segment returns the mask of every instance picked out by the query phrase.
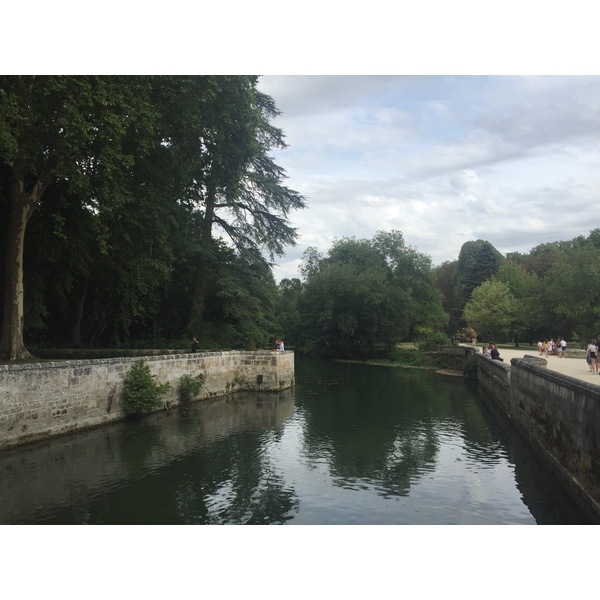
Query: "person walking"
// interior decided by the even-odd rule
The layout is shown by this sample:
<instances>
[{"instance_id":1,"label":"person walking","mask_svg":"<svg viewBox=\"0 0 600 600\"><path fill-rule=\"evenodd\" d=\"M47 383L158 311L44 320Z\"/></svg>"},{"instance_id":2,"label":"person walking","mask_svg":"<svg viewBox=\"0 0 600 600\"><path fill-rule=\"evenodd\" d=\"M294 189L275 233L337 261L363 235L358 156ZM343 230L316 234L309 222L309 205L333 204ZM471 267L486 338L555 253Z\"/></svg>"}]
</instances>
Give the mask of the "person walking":
<instances>
[{"instance_id":1,"label":"person walking","mask_svg":"<svg viewBox=\"0 0 600 600\"><path fill-rule=\"evenodd\" d=\"M589 358L590 369L593 375L598 373L597 355L598 349L596 345L596 340L593 338L587 348L587 355Z\"/></svg>"},{"instance_id":2,"label":"person walking","mask_svg":"<svg viewBox=\"0 0 600 600\"><path fill-rule=\"evenodd\" d=\"M196 353L197 352L198 342L196 338L194 336L191 343L191 351L192 353Z\"/></svg>"},{"instance_id":3,"label":"person walking","mask_svg":"<svg viewBox=\"0 0 600 600\"><path fill-rule=\"evenodd\" d=\"M563 358L565 356L565 352L567 344L566 340L565 340L561 338L559 341L559 358Z\"/></svg>"}]
</instances>

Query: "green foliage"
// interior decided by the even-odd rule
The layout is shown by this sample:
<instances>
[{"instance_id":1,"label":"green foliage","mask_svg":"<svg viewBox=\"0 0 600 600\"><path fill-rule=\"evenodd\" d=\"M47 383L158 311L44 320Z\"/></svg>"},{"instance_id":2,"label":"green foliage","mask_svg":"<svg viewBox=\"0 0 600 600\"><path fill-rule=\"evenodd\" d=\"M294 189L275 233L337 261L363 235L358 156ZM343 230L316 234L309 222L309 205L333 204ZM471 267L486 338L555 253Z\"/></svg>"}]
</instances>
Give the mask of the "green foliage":
<instances>
[{"instance_id":1,"label":"green foliage","mask_svg":"<svg viewBox=\"0 0 600 600\"><path fill-rule=\"evenodd\" d=\"M283 185L286 173L271 159L272 150L285 148L283 132L270 123L279 114L272 99L257 89L258 76L0 77L0 181L2 237L1 251L8 252L8 241L25 238L7 229L9 210L18 205L10 181L21 182L30 197L25 198L31 220L28 227L25 263L35 266L26 274L25 316L11 313L10 321L28 333L77 347L89 344L115 346L132 339L177 339L191 326L195 335L209 327L228 334L215 342L242 348L248 336L264 344L276 330L273 303L275 285L266 257L281 256L285 247L295 244L296 230L288 220L290 212L305 206L301 195ZM0 305L14 307L17 284ZM4 329L2 347L14 345L12 332ZM213 225L228 243L212 239ZM220 261L228 247L228 261ZM10 277L17 283L22 273Z\"/></svg>"},{"instance_id":2,"label":"green foliage","mask_svg":"<svg viewBox=\"0 0 600 600\"><path fill-rule=\"evenodd\" d=\"M149 366L141 359L134 362L131 368L124 379L123 394L123 407L128 414L134 415L149 411L158 407L161 405L161 398L171 387L169 383L157 384L155 380L156 376L151 374Z\"/></svg>"},{"instance_id":3,"label":"green foliage","mask_svg":"<svg viewBox=\"0 0 600 600\"><path fill-rule=\"evenodd\" d=\"M472 291L497 272L501 264L503 257L490 242L481 240L467 242L463 244L451 281L454 299L453 313L457 316L462 313L466 304L470 299Z\"/></svg>"},{"instance_id":4,"label":"green foliage","mask_svg":"<svg viewBox=\"0 0 600 600\"><path fill-rule=\"evenodd\" d=\"M471 344L473 339L477 339L478 335L475 329L471 327L465 327L458 330L455 334L455 338L458 343L467 343Z\"/></svg>"},{"instance_id":5,"label":"green foliage","mask_svg":"<svg viewBox=\"0 0 600 600\"><path fill-rule=\"evenodd\" d=\"M462 307L458 307L456 302L454 288L452 284L453 277L456 270L457 260L453 261L447 261L436 267L434 271L435 277L434 283L435 287L442 295L442 308L449 316L449 331L454 331L459 327L462 315Z\"/></svg>"},{"instance_id":6,"label":"green foliage","mask_svg":"<svg viewBox=\"0 0 600 600\"><path fill-rule=\"evenodd\" d=\"M479 286L490 280L506 285L513 299L504 292L466 310L485 337L568 338L576 330L583 340L600 333L600 228L572 240L544 243L525 254L511 252L506 259L486 240L465 242L457 259L432 269L430 259L406 245L401 231L379 232L371 240L341 239L324 255L312 246L305 251L301 279L285 280L277 287L269 262L297 239L289 214L304 207L304 198L284 185L285 173L272 159L273 150L286 148L283 133L271 123L278 113L272 99L258 90L256 75L238 76L0 76L0 253L17 257L16 240L26 240L23 259L1 263L3 324L0 353L13 357L15 330L22 327L28 344L77 348L163 347L167 342L201 334L203 347L214 349L269 347L269 340L281 334L297 348L321 355L384 356L402 339L419 339L433 331L453 332L464 326L463 313ZM10 214L13 209L23 210L27 227L18 236ZM16 301L22 282L25 290L22 315Z\"/></svg>"},{"instance_id":7,"label":"green foliage","mask_svg":"<svg viewBox=\"0 0 600 600\"><path fill-rule=\"evenodd\" d=\"M600 250L591 244L575 249L571 252L558 258L548 271L544 280L544 293L552 298L551 313L558 325L562 324L562 329L577 329L584 339L590 339L597 336L600 331Z\"/></svg>"},{"instance_id":8,"label":"green foliage","mask_svg":"<svg viewBox=\"0 0 600 600\"><path fill-rule=\"evenodd\" d=\"M505 283L517 302L516 312L512 329L513 334L521 337L526 336L530 337L543 323L543 289L542 282L536 274L527 272L524 267L512 260L506 260L500 267L495 277L497 281Z\"/></svg>"},{"instance_id":9,"label":"green foliage","mask_svg":"<svg viewBox=\"0 0 600 600\"><path fill-rule=\"evenodd\" d=\"M380 232L371 240L358 240L351 238L337 239L325 258L313 248L305 255L306 261L301 270L306 279L299 304L300 308L302 347L311 354L351 357L373 357L377 354L387 355L397 342L407 338L420 328L445 326L447 318L441 307L441 295L433 286L433 274L429 258L404 245L402 233L393 231L388 233Z\"/></svg>"},{"instance_id":10,"label":"green foliage","mask_svg":"<svg viewBox=\"0 0 600 600\"><path fill-rule=\"evenodd\" d=\"M491 278L483 283L473 291L471 297L464 310L464 317L467 323L476 329L484 336L492 340L510 339L511 335L514 331L521 308L519 303L515 298L506 283Z\"/></svg>"},{"instance_id":11,"label":"green foliage","mask_svg":"<svg viewBox=\"0 0 600 600\"><path fill-rule=\"evenodd\" d=\"M465 380L471 385L476 385L477 381L477 362L475 357L473 354L469 354L463 365L463 371Z\"/></svg>"},{"instance_id":12,"label":"green foliage","mask_svg":"<svg viewBox=\"0 0 600 600\"><path fill-rule=\"evenodd\" d=\"M392 362L408 366L422 366L424 363L424 355L416 348L411 348L411 349L399 347L393 347L390 351L387 358Z\"/></svg>"},{"instance_id":13,"label":"green foliage","mask_svg":"<svg viewBox=\"0 0 600 600\"><path fill-rule=\"evenodd\" d=\"M419 346L421 351L428 352L437 350L438 346L449 345L450 341L445 333L437 332L430 335L421 342Z\"/></svg>"},{"instance_id":14,"label":"green foliage","mask_svg":"<svg viewBox=\"0 0 600 600\"><path fill-rule=\"evenodd\" d=\"M179 392L181 403L187 403L197 396L200 392L206 381L207 375L206 371L194 376L185 373L180 379L179 386Z\"/></svg>"}]
</instances>

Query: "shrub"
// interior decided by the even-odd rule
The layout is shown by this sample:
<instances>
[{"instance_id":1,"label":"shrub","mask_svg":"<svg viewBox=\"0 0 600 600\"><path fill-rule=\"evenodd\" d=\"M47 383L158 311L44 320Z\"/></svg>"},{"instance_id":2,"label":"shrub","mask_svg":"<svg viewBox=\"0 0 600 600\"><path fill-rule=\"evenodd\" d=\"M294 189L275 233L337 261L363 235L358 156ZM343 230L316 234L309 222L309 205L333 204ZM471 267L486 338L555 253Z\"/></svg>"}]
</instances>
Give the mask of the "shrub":
<instances>
[{"instance_id":1,"label":"shrub","mask_svg":"<svg viewBox=\"0 0 600 600\"><path fill-rule=\"evenodd\" d=\"M471 327L466 327L457 331L455 335L455 339L459 342L471 344L473 339L477 339L478 335L476 331Z\"/></svg>"},{"instance_id":2,"label":"shrub","mask_svg":"<svg viewBox=\"0 0 600 600\"><path fill-rule=\"evenodd\" d=\"M444 334L440 332L437 332L432 334L422 341L420 345L420 350L425 352L437 350L438 346L444 345L448 345L449 341L448 337Z\"/></svg>"},{"instance_id":3,"label":"shrub","mask_svg":"<svg viewBox=\"0 0 600 600\"><path fill-rule=\"evenodd\" d=\"M394 347L388 354L388 359L392 362L409 366L422 366L423 362L423 355L419 353L417 347L411 348Z\"/></svg>"},{"instance_id":4,"label":"shrub","mask_svg":"<svg viewBox=\"0 0 600 600\"><path fill-rule=\"evenodd\" d=\"M151 374L148 366L141 359L134 362L124 381L123 398L123 404L125 411L129 414L139 414L157 408L161 405L161 398L170 388L170 384L167 382L163 384L157 384L155 380L155 376Z\"/></svg>"},{"instance_id":5,"label":"shrub","mask_svg":"<svg viewBox=\"0 0 600 600\"><path fill-rule=\"evenodd\" d=\"M183 375L180 379L179 386L179 393L181 402L185 404L199 394L206 380L207 374L206 372L202 372L194 377L188 374Z\"/></svg>"},{"instance_id":6,"label":"shrub","mask_svg":"<svg viewBox=\"0 0 600 600\"><path fill-rule=\"evenodd\" d=\"M470 384L475 385L477 384L477 362L475 357L473 354L469 354L469 355L465 361L463 367L464 377L466 381Z\"/></svg>"}]
</instances>

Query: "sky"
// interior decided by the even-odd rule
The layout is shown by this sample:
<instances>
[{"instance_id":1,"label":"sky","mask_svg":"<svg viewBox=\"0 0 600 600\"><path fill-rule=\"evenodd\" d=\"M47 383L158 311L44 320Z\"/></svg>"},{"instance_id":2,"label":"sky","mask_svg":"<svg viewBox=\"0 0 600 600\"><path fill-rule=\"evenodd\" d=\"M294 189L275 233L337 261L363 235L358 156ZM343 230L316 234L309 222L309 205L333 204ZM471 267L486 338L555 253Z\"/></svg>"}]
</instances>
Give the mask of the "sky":
<instances>
[{"instance_id":1,"label":"sky","mask_svg":"<svg viewBox=\"0 0 600 600\"><path fill-rule=\"evenodd\" d=\"M401 230L406 244L431 257L433 265L457 259L464 242L481 239L491 242L501 253L529 251L538 244L574 238L600 226L600 76L468 75L342 75L269 75L260 77L258 88L272 97L282 114L272 122L284 131L288 148L274 153L276 162L287 171L286 185L304 195L308 207L289 216L298 234L297 247L289 247L274 269L275 279L297 277L304 250L311 245L325 255L336 238L371 239L377 231Z\"/></svg>"},{"instance_id":2,"label":"sky","mask_svg":"<svg viewBox=\"0 0 600 600\"><path fill-rule=\"evenodd\" d=\"M349 8L336 0L306 0L301 4L259 0L249 4L225 0L213 6L172 0L167 11L149 4L142 13L132 0L106 0L103 12L68 0L38 4L37 19L29 19L30 2L7 5L6 22L28 22L28 44L18 27L9 28L0 39L0 71L9 74L48 73L83 74L261 74L258 87L273 98L282 114L273 121L285 134L288 148L273 154L288 176L284 184L304 195L307 207L288 216L298 233L297 244L275 260L275 279L297 277L304 250L311 245L325 255L336 238L370 239L379 231L401 230L406 244L431 258L433 265L457 259L462 245L470 240L486 239L502 253L527 252L540 243L571 239L600 226L600 72L595 15L586 0L553 3L551 9L540 0L504 0L500 3L471 0L422 0L407 6L376 0ZM45 43L49 31L66 26L62 34Z\"/></svg>"}]
</instances>

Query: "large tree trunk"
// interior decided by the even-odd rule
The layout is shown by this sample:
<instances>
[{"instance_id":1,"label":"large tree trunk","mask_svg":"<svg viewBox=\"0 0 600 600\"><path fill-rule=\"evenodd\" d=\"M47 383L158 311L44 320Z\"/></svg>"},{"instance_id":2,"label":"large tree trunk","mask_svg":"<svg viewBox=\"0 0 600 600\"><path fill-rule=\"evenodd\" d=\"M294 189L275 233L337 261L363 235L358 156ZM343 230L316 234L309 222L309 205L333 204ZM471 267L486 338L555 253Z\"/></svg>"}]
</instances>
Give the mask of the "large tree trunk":
<instances>
[{"instance_id":1,"label":"large tree trunk","mask_svg":"<svg viewBox=\"0 0 600 600\"><path fill-rule=\"evenodd\" d=\"M214 213L215 195L214 191L209 189L207 197L204 220L202 228L201 251L199 255L197 268L192 295L187 329L189 335L197 336L202 325L204 314L207 291L207 283L209 266L209 262L212 257L211 247L212 241L212 225L214 218Z\"/></svg>"},{"instance_id":2,"label":"large tree trunk","mask_svg":"<svg viewBox=\"0 0 600 600\"><path fill-rule=\"evenodd\" d=\"M3 310L2 331L0 342L0 356L10 361L31 357L24 345L23 338L24 312L23 263L24 244L26 225L32 208L24 202L12 202L9 211L9 217L5 263L4 302Z\"/></svg>"},{"instance_id":3,"label":"large tree trunk","mask_svg":"<svg viewBox=\"0 0 600 600\"><path fill-rule=\"evenodd\" d=\"M28 358L32 355L25 348L23 339L24 317L23 257L24 253L25 234L27 223L42 195L51 180L52 173L49 169L28 192L25 188L24 176L13 175L11 182L9 216L6 239L4 297L2 327L0 342L0 357L11 361Z\"/></svg>"},{"instance_id":4,"label":"large tree trunk","mask_svg":"<svg viewBox=\"0 0 600 600\"><path fill-rule=\"evenodd\" d=\"M88 288L90 279L90 275L88 275L83 282L81 282L75 291L74 306L71 312L70 319L71 341L72 347L76 348L80 348L82 344L81 335L81 325L83 317L85 301L87 296Z\"/></svg>"}]
</instances>

